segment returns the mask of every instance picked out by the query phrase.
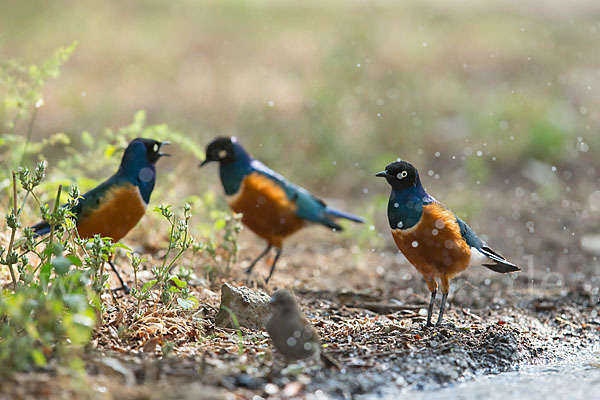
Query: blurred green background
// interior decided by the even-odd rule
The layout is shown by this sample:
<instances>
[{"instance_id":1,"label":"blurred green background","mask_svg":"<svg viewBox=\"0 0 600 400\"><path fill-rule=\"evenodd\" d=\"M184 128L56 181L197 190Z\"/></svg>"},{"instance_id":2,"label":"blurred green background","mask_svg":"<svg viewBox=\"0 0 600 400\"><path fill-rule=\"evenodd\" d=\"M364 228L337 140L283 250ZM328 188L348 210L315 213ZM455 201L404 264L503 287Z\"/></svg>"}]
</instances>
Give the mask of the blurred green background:
<instances>
[{"instance_id":1,"label":"blurred green background","mask_svg":"<svg viewBox=\"0 0 600 400\"><path fill-rule=\"evenodd\" d=\"M581 0L560 5L553 1L429 1L425 2L359 1L130 0L126 1L8 0L0 2L0 63L15 59L24 64L40 62L58 48L77 41L77 47L58 78L49 80L43 90L44 105L37 111L32 138L37 142L59 131L71 140L44 146L28 155L29 164L39 157L50 159L50 173L77 180L80 170L56 171L53 161L85 148L82 131L94 137L130 124L138 110L145 110L148 124L165 123L201 147L215 135L236 135L249 151L276 170L328 200L348 202L357 213L371 206L379 230L385 229L383 210L389 187L372 176L399 156L416 164L429 191L468 219L477 216L480 226L492 226L502 214L516 226L517 233L491 232L511 239L507 253L516 252L518 229L533 233L528 224L536 218L567 237L577 230L591 230L599 212L587 201L598 186L600 59L600 2ZM180 185L166 190L166 200L174 203L183 196L213 188L220 193L214 170L197 171L198 156L172 145L175 157L161 165L158 173L175 174ZM86 171L85 154L80 162L86 175L101 179L114 169L116 158L103 170ZM582 224L564 231L565 222L557 221L556 214L565 213ZM14 117L14 111L3 107L0 113L4 133ZM13 132L25 137L29 119L19 120ZM0 149L0 163L12 149L6 141Z\"/></svg>"}]
</instances>

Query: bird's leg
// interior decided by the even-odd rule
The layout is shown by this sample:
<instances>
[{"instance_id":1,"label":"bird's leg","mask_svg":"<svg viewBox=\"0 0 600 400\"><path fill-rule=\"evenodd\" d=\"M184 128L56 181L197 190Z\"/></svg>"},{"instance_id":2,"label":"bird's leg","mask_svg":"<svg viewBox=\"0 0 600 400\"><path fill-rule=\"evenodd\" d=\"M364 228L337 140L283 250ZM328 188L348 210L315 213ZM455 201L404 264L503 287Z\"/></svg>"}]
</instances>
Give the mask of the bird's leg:
<instances>
[{"instance_id":1,"label":"bird's leg","mask_svg":"<svg viewBox=\"0 0 600 400\"><path fill-rule=\"evenodd\" d=\"M448 294L448 292L446 292L442 294L442 298L441 303L439 315L438 319L436 323L436 326L439 326L441 323L443 319L444 309L445 311L445 306Z\"/></svg>"},{"instance_id":2,"label":"bird's leg","mask_svg":"<svg viewBox=\"0 0 600 400\"><path fill-rule=\"evenodd\" d=\"M281 254L282 250L281 248L277 247L276 250L276 255L272 264L270 272L268 276L265 281L267 284L274 272L275 267L278 260Z\"/></svg>"},{"instance_id":3,"label":"bird's leg","mask_svg":"<svg viewBox=\"0 0 600 400\"><path fill-rule=\"evenodd\" d=\"M426 326L430 327L431 326L432 326L431 320L433 311L434 304L436 297L437 293L437 289L435 289L435 290L431 292L431 296L430 303L428 308L427 321Z\"/></svg>"},{"instance_id":4,"label":"bird's leg","mask_svg":"<svg viewBox=\"0 0 600 400\"><path fill-rule=\"evenodd\" d=\"M120 282L121 286L120 288L113 290L123 290L125 294L129 294L130 290L120 275L114 264L111 259L108 262L117 277Z\"/></svg>"},{"instance_id":5,"label":"bird's leg","mask_svg":"<svg viewBox=\"0 0 600 400\"><path fill-rule=\"evenodd\" d=\"M428 313L426 326L429 327L433 326L431 322L432 312L433 314L433 308L435 301L437 293L438 285L435 279L431 276L424 276L425 280L427 284L428 288L431 293L431 298L430 303L428 309Z\"/></svg>"},{"instance_id":6,"label":"bird's leg","mask_svg":"<svg viewBox=\"0 0 600 400\"><path fill-rule=\"evenodd\" d=\"M439 315L436 323L436 327L440 325L443 319L443 316L445 309L446 302L449 290L449 278L447 275L443 275L441 279L442 297Z\"/></svg>"},{"instance_id":7,"label":"bird's leg","mask_svg":"<svg viewBox=\"0 0 600 400\"><path fill-rule=\"evenodd\" d=\"M267 247L267 248L256 258L246 270L245 272L248 274L250 274L252 270L259 260L262 259L271 249L272 247L269 243Z\"/></svg>"}]
</instances>

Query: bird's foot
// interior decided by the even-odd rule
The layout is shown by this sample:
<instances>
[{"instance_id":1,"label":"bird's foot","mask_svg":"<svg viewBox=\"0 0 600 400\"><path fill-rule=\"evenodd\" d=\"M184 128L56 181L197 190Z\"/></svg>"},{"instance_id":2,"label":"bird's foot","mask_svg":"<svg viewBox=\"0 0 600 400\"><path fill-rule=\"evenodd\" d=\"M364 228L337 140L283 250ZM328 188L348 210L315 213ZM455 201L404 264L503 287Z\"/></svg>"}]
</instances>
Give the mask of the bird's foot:
<instances>
[{"instance_id":1,"label":"bird's foot","mask_svg":"<svg viewBox=\"0 0 600 400\"><path fill-rule=\"evenodd\" d=\"M129 295L131 291L129 287L125 284L124 284L119 288L115 288L110 290L114 293L122 291L124 295Z\"/></svg>"}]
</instances>

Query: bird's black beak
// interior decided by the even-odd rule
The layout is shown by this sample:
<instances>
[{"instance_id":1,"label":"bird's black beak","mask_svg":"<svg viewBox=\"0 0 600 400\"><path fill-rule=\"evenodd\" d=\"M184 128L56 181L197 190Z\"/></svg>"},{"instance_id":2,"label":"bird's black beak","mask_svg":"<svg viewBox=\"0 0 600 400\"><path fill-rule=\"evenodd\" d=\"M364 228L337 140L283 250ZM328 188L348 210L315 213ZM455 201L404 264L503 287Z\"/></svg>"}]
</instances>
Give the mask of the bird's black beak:
<instances>
[{"instance_id":1,"label":"bird's black beak","mask_svg":"<svg viewBox=\"0 0 600 400\"><path fill-rule=\"evenodd\" d=\"M207 157L203 162L199 164L199 166L200 168L204 166L210 162L211 160Z\"/></svg>"},{"instance_id":2,"label":"bird's black beak","mask_svg":"<svg viewBox=\"0 0 600 400\"><path fill-rule=\"evenodd\" d=\"M166 156L170 157L171 155L167 153L159 152L158 155L159 157ZM160 143L160 147L167 145L170 145L170 142L166 141Z\"/></svg>"},{"instance_id":3,"label":"bird's black beak","mask_svg":"<svg viewBox=\"0 0 600 400\"><path fill-rule=\"evenodd\" d=\"M388 175L387 176L387 171L383 171L379 172L374 176L379 177L387 177Z\"/></svg>"}]
</instances>

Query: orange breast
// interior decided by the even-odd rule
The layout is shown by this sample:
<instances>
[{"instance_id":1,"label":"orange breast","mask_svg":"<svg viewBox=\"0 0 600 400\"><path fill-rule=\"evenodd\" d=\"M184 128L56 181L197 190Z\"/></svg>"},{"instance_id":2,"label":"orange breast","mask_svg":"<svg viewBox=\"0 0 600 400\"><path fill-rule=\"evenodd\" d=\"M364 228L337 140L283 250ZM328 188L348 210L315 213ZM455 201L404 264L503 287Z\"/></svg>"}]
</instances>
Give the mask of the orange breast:
<instances>
[{"instance_id":1,"label":"orange breast","mask_svg":"<svg viewBox=\"0 0 600 400\"><path fill-rule=\"evenodd\" d=\"M234 211L243 214L242 221L246 226L273 246L281 247L283 239L302 228L306 222L296 216L296 205L288 199L283 189L270 179L256 172L254 172L244 178L239 192L228 201Z\"/></svg>"},{"instance_id":2,"label":"orange breast","mask_svg":"<svg viewBox=\"0 0 600 400\"><path fill-rule=\"evenodd\" d=\"M99 233L102 237L111 237L114 242L118 241L122 238L137 224L144 214L146 206L142 199L136 186L129 184L119 186L109 189L101 201L99 207L81 215L77 223L78 234L83 238L90 238Z\"/></svg>"},{"instance_id":3,"label":"orange breast","mask_svg":"<svg viewBox=\"0 0 600 400\"><path fill-rule=\"evenodd\" d=\"M392 234L396 244L405 256L428 281L434 278L442 278L449 279L467 268L470 260L471 253L470 248L463 239L454 214L437 203L424 206L421 221L413 227L405 230L393 230Z\"/></svg>"}]
</instances>

